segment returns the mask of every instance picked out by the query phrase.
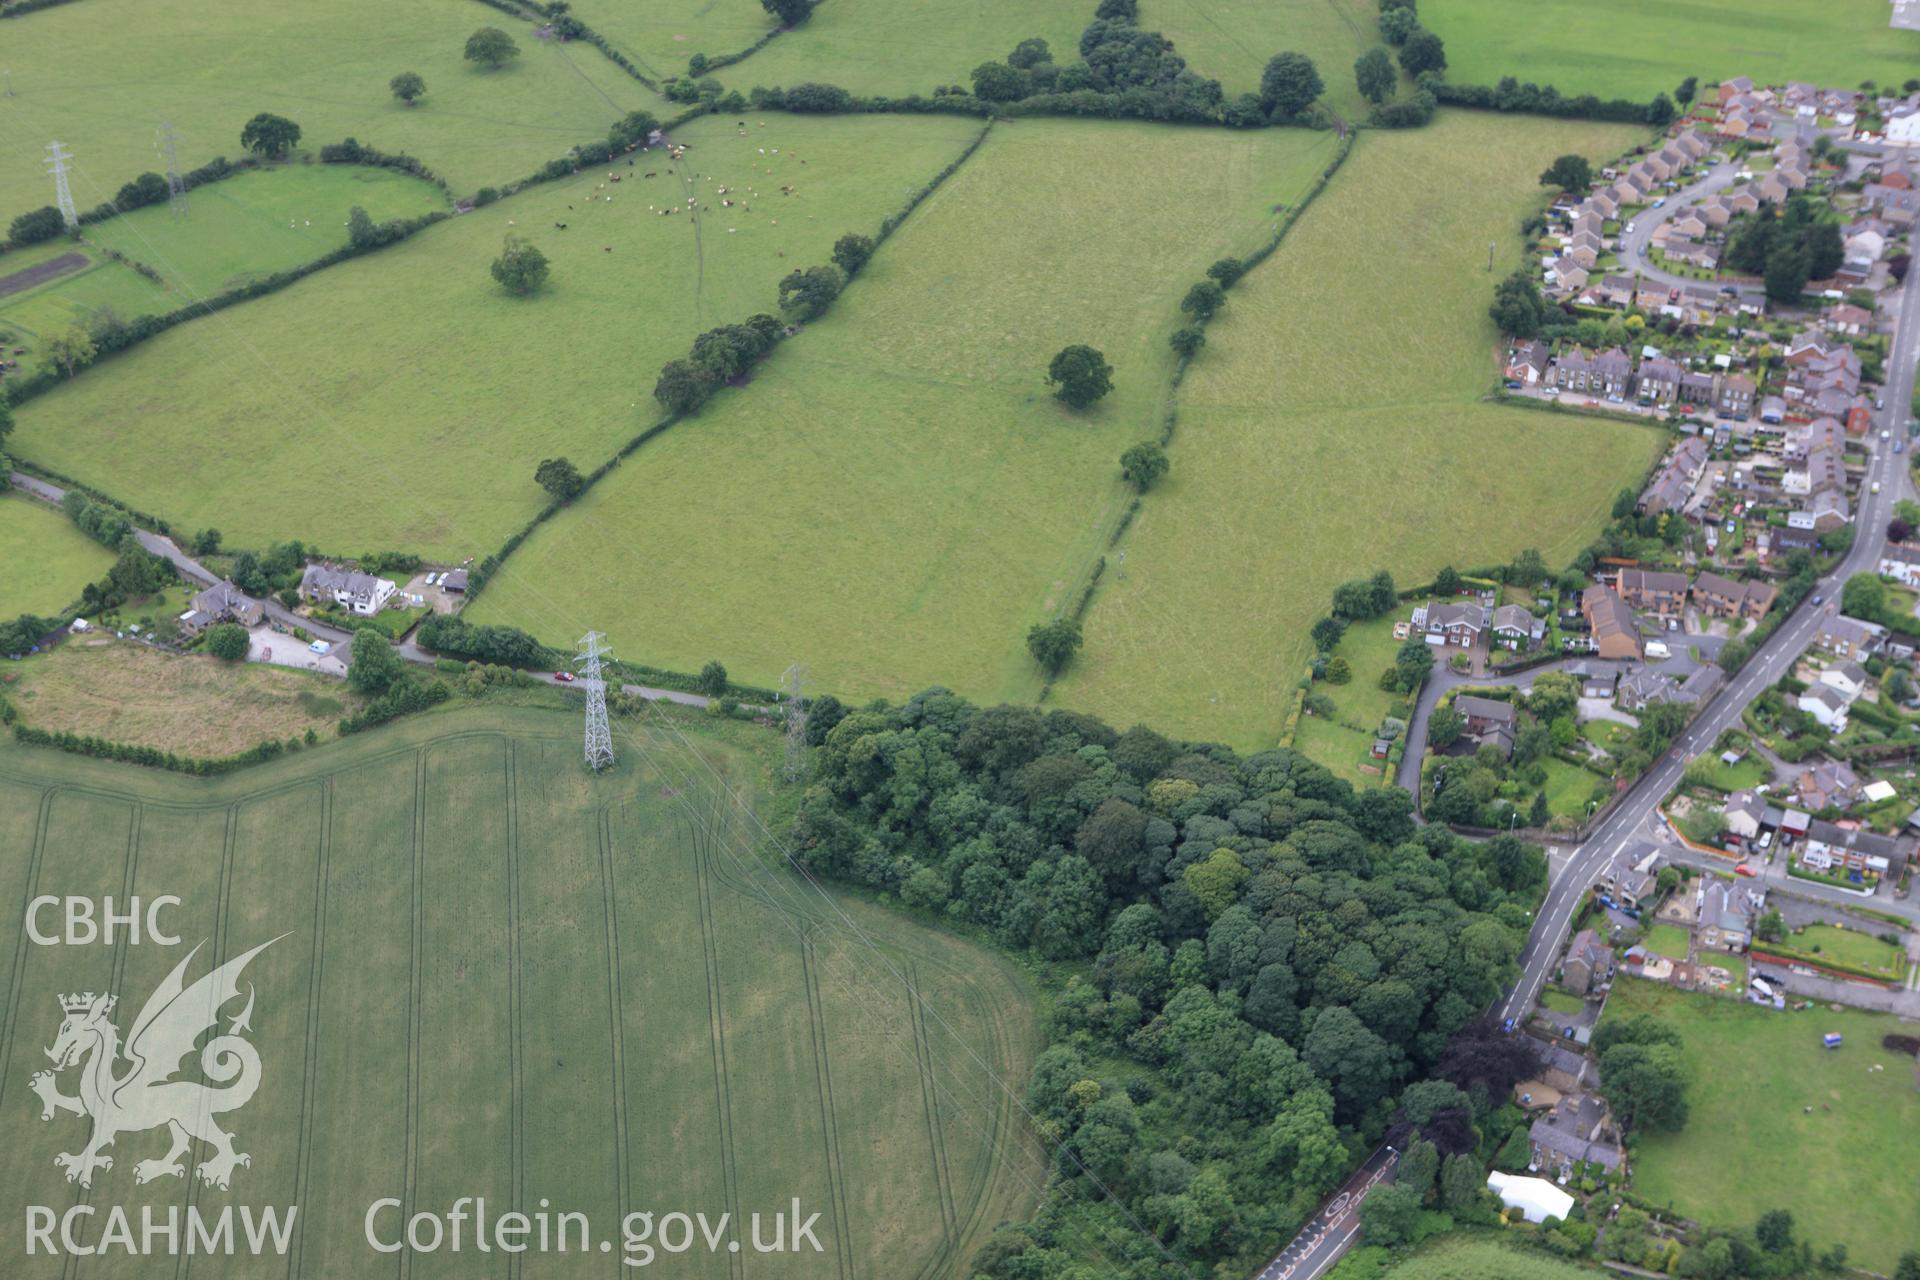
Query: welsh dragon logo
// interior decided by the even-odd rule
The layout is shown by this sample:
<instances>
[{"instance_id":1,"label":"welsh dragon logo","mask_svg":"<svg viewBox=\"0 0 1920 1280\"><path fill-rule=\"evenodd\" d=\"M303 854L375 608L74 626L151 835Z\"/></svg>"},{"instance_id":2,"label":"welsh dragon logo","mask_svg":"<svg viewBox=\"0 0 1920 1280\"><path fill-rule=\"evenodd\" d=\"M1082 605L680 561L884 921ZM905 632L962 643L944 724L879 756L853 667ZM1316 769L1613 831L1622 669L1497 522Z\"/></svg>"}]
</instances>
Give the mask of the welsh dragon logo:
<instances>
[{"instance_id":1,"label":"welsh dragon logo","mask_svg":"<svg viewBox=\"0 0 1920 1280\"><path fill-rule=\"evenodd\" d=\"M197 1175L208 1185L227 1190L235 1167L252 1163L249 1155L235 1150L232 1136L215 1124L214 1116L239 1109L253 1097L262 1078L259 1053L241 1034L249 1031L255 996L249 983L244 1009L198 1050L199 1071L212 1085L174 1078L204 1032L217 1031L222 1007L239 997L238 979L245 968L275 938L219 966L189 986L182 978L200 948L197 944L148 998L123 1041L110 1017L118 998L91 992L61 996L64 1018L54 1045L45 1052L55 1067L34 1073L29 1085L42 1101L44 1121L63 1111L92 1119L92 1135L83 1150L54 1157L68 1181L90 1187L96 1170L111 1170L114 1160L103 1152L119 1135L166 1126L173 1145L162 1158L138 1161L134 1179L140 1184L165 1176L184 1177L183 1159L195 1138L211 1146L214 1155L197 1166ZM79 1066L79 1093L73 1097L59 1092L56 1075Z\"/></svg>"}]
</instances>

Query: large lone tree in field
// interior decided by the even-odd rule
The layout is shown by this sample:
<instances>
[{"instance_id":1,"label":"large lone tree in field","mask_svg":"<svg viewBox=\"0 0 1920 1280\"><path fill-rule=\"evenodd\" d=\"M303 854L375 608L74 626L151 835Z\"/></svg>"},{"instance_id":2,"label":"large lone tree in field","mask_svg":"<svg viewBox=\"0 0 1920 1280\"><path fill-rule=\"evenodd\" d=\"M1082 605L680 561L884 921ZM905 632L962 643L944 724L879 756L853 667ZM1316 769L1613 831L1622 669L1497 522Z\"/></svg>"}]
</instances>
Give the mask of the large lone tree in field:
<instances>
[{"instance_id":1,"label":"large lone tree in field","mask_svg":"<svg viewBox=\"0 0 1920 1280\"><path fill-rule=\"evenodd\" d=\"M390 90L394 96L410 107L425 91L425 80L415 72L402 72L390 81Z\"/></svg>"},{"instance_id":2,"label":"large lone tree in field","mask_svg":"<svg viewBox=\"0 0 1920 1280\"><path fill-rule=\"evenodd\" d=\"M518 47L507 33L495 27L484 27L475 31L467 40L464 51L464 59L489 69L497 69L519 54Z\"/></svg>"},{"instance_id":3,"label":"large lone tree in field","mask_svg":"<svg viewBox=\"0 0 1920 1280\"><path fill-rule=\"evenodd\" d=\"M797 26L810 16L813 6L813 0L761 0L763 8L787 27Z\"/></svg>"},{"instance_id":4,"label":"large lone tree in field","mask_svg":"<svg viewBox=\"0 0 1920 1280\"><path fill-rule=\"evenodd\" d=\"M1325 86L1312 61L1305 54L1289 51L1277 54L1269 60L1263 72L1260 85L1260 101L1269 113L1277 117L1292 117L1305 110L1323 91Z\"/></svg>"},{"instance_id":5,"label":"large lone tree in field","mask_svg":"<svg viewBox=\"0 0 1920 1280\"><path fill-rule=\"evenodd\" d=\"M1112 369L1101 352L1086 345L1076 344L1064 348L1052 360L1048 368L1047 383L1056 387L1056 397L1076 409L1084 409L1108 393L1112 387Z\"/></svg>"},{"instance_id":6,"label":"large lone tree in field","mask_svg":"<svg viewBox=\"0 0 1920 1280\"><path fill-rule=\"evenodd\" d=\"M520 237L510 234L505 238L502 254L492 263L491 272L494 279L510 292L522 296L532 293L544 283L549 273L548 259L538 249Z\"/></svg>"},{"instance_id":7,"label":"large lone tree in field","mask_svg":"<svg viewBox=\"0 0 1920 1280\"><path fill-rule=\"evenodd\" d=\"M271 113L264 112L254 115L244 126L240 138L243 147L267 159L281 159L298 143L301 136L301 127L293 121Z\"/></svg>"},{"instance_id":8,"label":"large lone tree in field","mask_svg":"<svg viewBox=\"0 0 1920 1280\"><path fill-rule=\"evenodd\" d=\"M1029 651L1049 676L1058 675L1081 647L1083 638L1079 622L1070 618L1061 618L1049 623L1037 624L1030 629L1027 639Z\"/></svg>"}]
</instances>

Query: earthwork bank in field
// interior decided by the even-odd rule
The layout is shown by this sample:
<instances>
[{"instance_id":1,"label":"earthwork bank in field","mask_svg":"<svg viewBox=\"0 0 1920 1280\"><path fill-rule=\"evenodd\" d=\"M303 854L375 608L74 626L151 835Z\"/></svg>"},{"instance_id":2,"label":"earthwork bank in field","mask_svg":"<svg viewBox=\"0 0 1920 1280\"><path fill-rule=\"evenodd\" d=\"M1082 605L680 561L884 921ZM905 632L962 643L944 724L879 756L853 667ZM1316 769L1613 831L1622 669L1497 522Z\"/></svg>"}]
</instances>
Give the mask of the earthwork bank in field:
<instances>
[{"instance_id":1,"label":"earthwork bank in field","mask_svg":"<svg viewBox=\"0 0 1920 1280\"><path fill-rule=\"evenodd\" d=\"M559 643L591 622L649 661L686 670L718 656L739 679L772 684L792 661L805 661L819 686L850 697L901 696L936 682L983 699L1034 697L1039 681L1021 641L1028 626L1069 600L1129 499L1116 460L1127 446L1158 434L1181 295L1219 255L1253 250L1271 234L1275 207L1295 202L1332 156L1333 136L1292 129L1244 132L1111 123L1022 120L996 125L983 148L888 242L831 313L784 347L744 390L730 392L638 452L575 506L537 531L472 607L477 620L512 623ZM1048 359L1074 341L1098 346L1116 368L1114 392L1085 414L1065 410L1043 384ZM556 614L556 583L565 581L569 617Z\"/></svg>"},{"instance_id":2,"label":"earthwork bank in field","mask_svg":"<svg viewBox=\"0 0 1920 1280\"><path fill-rule=\"evenodd\" d=\"M0 222L54 200L43 148L56 138L71 150L73 197L83 210L108 200L138 173L166 169L155 150L155 132L163 120L174 124L181 167L193 169L216 156L238 157L241 126L257 112L270 111L298 120L308 148L352 137L386 152L419 156L461 194L526 176L576 143L602 138L611 123L633 109L658 107L661 100L590 46L539 41L531 24L465 0L318 0L312 4L263 6L239 0L89 0L7 21L4 62L11 73L11 96L0 97ZM522 51L513 65L486 72L463 60L464 43L473 30L490 25L506 29ZM413 109L394 99L387 86L392 76L410 69L425 78L428 92Z\"/></svg>"},{"instance_id":3,"label":"earthwork bank in field","mask_svg":"<svg viewBox=\"0 0 1920 1280\"><path fill-rule=\"evenodd\" d=\"M1147 499L1125 540L1126 574L1108 573L1086 622L1086 648L1056 690L1064 703L1122 721L1138 720L1246 747L1272 743L1309 651L1307 631L1338 581L1385 567L1410 586L1449 562L1468 566L1502 560L1531 546L1559 565L1606 522L1613 494L1639 481L1665 437L1637 426L1503 408L1477 401L1494 381L1495 332L1486 311L1492 281L1517 262L1519 222L1538 198L1537 174L1562 151L1608 158L1642 134L1626 127L1447 112L1424 130L1363 133L1342 170L1277 252L1236 287L1180 391L1170 476ZM1496 245L1496 275L1486 271L1488 243Z\"/></svg>"},{"instance_id":4,"label":"earthwork bank in field","mask_svg":"<svg viewBox=\"0 0 1920 1280\"><path fill-rule=\"evenodd\" d=\"M1813 7L1793 0L1700 0L1680 6L1655 0L1617 0L1600 6L1583 0L1543 0L1525 5L1495 0L1430 0L1419 8L1421 21L1445 39L1449 81L1492 86L1505 76L1557 87L1566 97L1588 94L1645 101L1692 75L1701 78L1704 98L1721 79L1744 75L1763 85L1803 80L1825 87L1849 89L1870 78L1885 88L1896 87L1920 70L1920 31L1891 28L1889 0L1841 0Z\"/></svg>"},{"instance_id":5,"label":"earthwork bank in field","mask_svg":"<svg viewBox=\"0 0 1920 1280\"><path fill-rule=\"evenodd\" d=\"M792 268L827 261L834 239L851 230L870 234L978 134L979 121L865 116L826 118L752 115L744 138L732 118L706 118L675 135L693 146L682 163L656 153L552 183L424 230L404 243L316 274L285 290L171 330L23 407L15 450L188 528L219 526L231 546L258 547L289 537L345 553L390 545L454 559L489 553L548 501L531 477L540 459L565 454L587 471L661 416L650 394L658 369L705 329L776 309L778 280ZM509 231L531 239L552 261L549 283L531 298L505 295L487 271Z\"/></svg>"},{"instance_id":6,"label":"earthwork bank in field","mask_svg":"<svg viewBox=\"0 0 1920 1280\"><path fill-rule=\"evenodd\" d=\"M751 797L759 765L730 747L627 749L613 774L584 774L574 720L548 712L493 710L437 715L209 783L0 745L0 893L180 897L168 919L184 946L19 946L19 913L0 921L0 960L11 1001L0 1034L0 1139L15 1156L0 1167L0 1195L13 1204L67 1204L73 1193L51 1156L81 1145L84 1120L43 1121L25 1080L60 1023L60 992L119 991L122 1030L192 943L206 943L192 973L278 937L245 971L262 1068L259 1092L222 1122L251 1159L224 1193L165 1177L136 1186L135 1163L165 1152L165 1132L123 1133L91 1193L137 1217L142 1207L300 1204L290 1266L308 1277L369 1275L376 1261L362 1229L369 1205L389 1195L441 1214L461 1196L484 1196L492 1213L551 1206L589 1214L596 1247L634 1209L772 1214L798 1195L824 1249L779 1258L780 1276L943 1275L1002 1219L1028 1213L1041 1171L1015 1126L1013 1097L986 1077L1025 1080L1036 1028L1018 980L988 953L853 901L840 904L883 951L861 948L816 891L757 859L743 829L703 838L686 805L710 805L708 767ZM477 1253L414 1254L413 1277L504 1280L510 1255ZM288 1258L195 1257L192 1274L211 1280L289 1274ZM606 1276L620 1258L576 1251L539 1257L539 1276ZM87 1267L112 1280L152 1276L152 1260L115 1254ZM709 1280L730 1275L725 1251L674 1258L677 1270ZM40 1280L61 1275L61 1258L15 1257L8 1276ZM924 1019L907 982L941 1015Z\"/></svg>"}]
</instances>

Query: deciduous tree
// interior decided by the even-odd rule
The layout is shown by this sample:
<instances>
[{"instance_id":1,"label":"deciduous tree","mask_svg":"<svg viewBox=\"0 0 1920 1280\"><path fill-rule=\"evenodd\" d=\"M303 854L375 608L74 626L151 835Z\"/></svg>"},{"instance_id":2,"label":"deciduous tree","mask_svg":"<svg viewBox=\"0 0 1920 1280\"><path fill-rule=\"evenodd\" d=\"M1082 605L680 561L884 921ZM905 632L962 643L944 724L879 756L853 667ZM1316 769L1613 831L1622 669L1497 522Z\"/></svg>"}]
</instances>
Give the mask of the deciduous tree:
<instances>
[{"instance_id":1,"label":"deciduous tree","mask_svg":"<svg viewBox=\"0 0 1920 1280\"><path fill-rule=\"evenodd\" d=\"M526 296L538 290L549 276L549 263L544 254L524 238L510 233L505 237L502 253L495 259L490 268L492 276L507 291L518 296Z\"/></svg>"},{"instance_id":2,"label":"deciduous tree","mask_svg":"<svg viewBox=\"0 0 1920 1280\"><path fill-rule=\"evenodd\" d=\"M1051 622L1032 626L1027 636L1027 645L1030 653L1049 676L1055 676L1065 667L1082 645L1083 637L1079 622L1071 618L1062 618Z\"/></svg>"},{"instance_id":3,"label":"deciduous tree","mask_svg":"<svg viewBox=\"0 0 1920 1280\"><path fill-rule=\"evenodd\" d=\"M410 107L424 94L426 86L423 77L411 71L398 74L390 82L390 90L394 96Z\"/></svg>"},{"instance_id":4,"label":"deciduous tree","mask_svg":"<svg viewBox=\"0 0 1920 1280\"><path fill-rule=\"evenodd\" d=\"M371 696L385 692L402 673L402 660L383 634L371 628L363 628L354 633L347 679L350 687L363 694Z\"/></svg>"},{"instance_id":5,"label":"deciduous tree","mask_svg":"<svg viewBox=\"0 0 1920 1280\"><path fill-rule=\"evenodd\" d=\"M206 633L203 643L206 652L217 658L231 662L242 661L247 655L250 643L247 629L237 624L228 623L215 626Z\"/></svg>"},{"instance_id":6,"label":"deciduous tree","mask_svg":"<svg viewBox=\"0 0 1920 1280\"><path fill-rule=\"evenodd\" d=\"M1324 90L1324 84L1312 61L1304 54L1288 51L1274 55L1263 70L1259 91L1262 104L1273 116L1284 118L1296 116L1307 108Z\"/></svg>"},{"instance_id":7,"label":"deciduous tree","mask_svg":"<svg viewBox=\"0 0 1920 1280\"><path fill-rule=\"evenodd\" d=\"M569 502L585 489L585 479L574 464L564 456L542 460L536 468L535 477L537 483L559 502Z\"/></svg>"},{"instance_id":8,"label":"deciduous tree","mask_svg":"<svg viewBox=\"0 0 1920 1280\"><path fill-rule=\"evenodd\" d=\"M1056 397L1075 409L1084 409L1106 395L1112 388L1112 369L1101 352L1082 343L1063 348L1050 363L1045 381L1056 388Z\"/></svg>"},{"instance_id":9,"label":"deciduous tree","mask_svg":"<svg viewBox=\"0 0 1920 1280\"><path fill-rule=\"evenodd\" d=\"M261 112L252 117L243 127L240 138L243 147L267 159L282 159L298 142L301 136L301 127L293 121L271 113Z\"/></svg>"},{"instance_id":10,"label":"deciduous tree","mask_svg":"<svg viewBox=\"0 0 1920 1280\"><path fill-rule=\"evenodd\" d=\"M1392 97L1397 90L1398 74L1390 55L1385 48L1376 46L1363 53L1353 64L1357 87L1363 97L1377 105Z\"/></svg>"},{"instance_id":11,"label":"deciduous tree","mask_svg":"<svg viewBox=\"0 0 1920 1280\"><path fill-rule=\"evenodd\" d=\"M486 69L498 69L519 55L518 46L506 32L494 27L482 27L474 32L465 43L464 59Z\"/></svg>"},{"instance_id":12,"label":"deciduous tree","mask_svg":"<svg viewBox=\"0 0 1920 1280\"><path fill-rule=\"evenodd\" d=\"M1134 445L1124 452L1120 459L1124 477L1141 493L1145 493L1161 478L1166 474L1170 464L1165 449L1156 442L1149 441Z\"/></svg>"}]
</instances>

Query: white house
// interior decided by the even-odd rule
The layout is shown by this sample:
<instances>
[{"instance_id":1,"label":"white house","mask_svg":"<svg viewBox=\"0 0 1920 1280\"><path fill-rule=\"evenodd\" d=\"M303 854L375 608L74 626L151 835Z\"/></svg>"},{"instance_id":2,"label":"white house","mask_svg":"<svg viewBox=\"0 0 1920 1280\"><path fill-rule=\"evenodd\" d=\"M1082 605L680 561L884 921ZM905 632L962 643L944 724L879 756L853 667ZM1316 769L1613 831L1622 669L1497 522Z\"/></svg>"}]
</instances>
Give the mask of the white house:
<instances>
[{"instance_id":1,"label":"white house","mask_svg":"<svg viewBox=\"0 0 1920 1280\"><path fill-rule=\"evenodd\" d=\"M1487 1186L1496 1193L1507 1207L1519 1209L1527 1221L1538 1224L1550 1217L1565 1219L1574 1204L1574 1197L1542 1178L1508 1175L1495 1171L1488 1175Z\"/></svg>"},{"instance_id":2,"label":"white house","mask_svg":"<svg viewBox=\"0 0 1920 1280\"><path fill-rule=\"evenodd\" d=\"M308 565L299 586L299 595L313 603L332 603L357 615L370 616L379 612L397 590L395 582L364 573L323 564Z\"/></svg>"},{"instance_id":3,"label":"white house","mask_svg":"<svg viewBox=\"0 0 1920 1280\"><path fill-rule=\"evenodd\" d=\"M1811 685L1799 695L1797 704L1799 709L1806 712L1825 728L1837 733L1845 729L1850 699L1833 685L1822 681Z\"/></svg>"},{"instance_id":4,"label":"white house","mask_svg":"<svg viewBox=\"0 0 1920 1280\"><path fill-rule=\"evenodd\" d=\"M1895 579L1909 587L1920 585L1920 547L1906 544L1890 544L1883 552L1877 569L1880 576Z\"/></svg>"},{"instance_id":5,"label":"white house","mask_svg":"<svg viewBox=\"0 0 1920 1280\"><path fill-rule=\"evenodd\" d=\"M1858 697L1865 687L1868 679L1867 672L1858 663L1849 662L1825 668L1821 673L1820 681L1835 688L1850 702Z\"/></svg>"}]
</instances>

